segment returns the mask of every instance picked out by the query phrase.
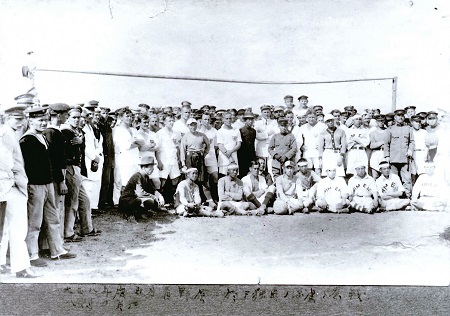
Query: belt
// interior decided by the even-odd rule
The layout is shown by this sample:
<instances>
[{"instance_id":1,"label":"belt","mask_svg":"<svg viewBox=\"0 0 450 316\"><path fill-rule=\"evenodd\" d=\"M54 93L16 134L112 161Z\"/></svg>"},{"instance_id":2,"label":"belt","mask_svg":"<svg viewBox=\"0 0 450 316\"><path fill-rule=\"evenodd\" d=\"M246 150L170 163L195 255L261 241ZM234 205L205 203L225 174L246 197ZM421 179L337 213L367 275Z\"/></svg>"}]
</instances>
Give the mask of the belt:
<instances>
[{"instance_id":1,"label":"belt","mask_svg":"<svg viewBox=\"0 0 450 316\"><path fill-rule=\"evenodd\" d=\"M203 154L203 151L201 150L197 151L187 151L186 154L188 155L199 154Z\"/></svg>"},{"instance_id":2,"label":"belt","mask_svg":"<svg viewBox=\"0 0 450 316\"><path fill-rule=\"evenodd\" d=\"M361 146L355 146L350 149L352 150L354 149L359 150L365 150L365 147Z\"/></svg>"},{"instance_id":3,"label":"belt","mask_svg":"<svg viewBox=\"0 0 450 316\"><path fill-rule=\"evenodd\" d=\"M424 149L416 149L413 151L427 151Z\"/></svg>"},{"instance_id":4,"label":"belt","mask_svg":"<svg viewBox=\"0 0 450 316\"><path fill-rule=\"evenodd\" d=\"M324 149L326 150L330 150L334 152L335 153L340 153L340 149L326 148Z\"/></svg>"}]
</instances>

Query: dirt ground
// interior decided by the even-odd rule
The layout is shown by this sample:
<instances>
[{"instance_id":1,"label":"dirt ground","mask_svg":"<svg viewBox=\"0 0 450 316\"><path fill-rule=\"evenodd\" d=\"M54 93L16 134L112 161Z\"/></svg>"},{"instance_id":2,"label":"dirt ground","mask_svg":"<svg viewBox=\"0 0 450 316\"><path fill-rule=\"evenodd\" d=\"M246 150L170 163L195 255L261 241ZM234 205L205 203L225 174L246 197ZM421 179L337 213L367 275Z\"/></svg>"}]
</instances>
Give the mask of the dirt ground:
<instances>
[{"instance_id":1,"label":"dirt ground","mask_svg":"<svg viewBox=\"0 0 450 316\"><path fill-rule=\"evenodd\" d=\"M142 222L129 222L113 208L94 218L94 225L104 232L99 236L85 238L84 242L68 244L73 252L79 254L75 260L49 261L47 267L34 269L44 277L31 280L21 280L12 275L0 275L1 282L75 283L141 283L184 284L303 284L380 285L448 285L450 278L450 218L448 212L389 212L372 215L362 214L296 214L292 216L282 216L270 215L261 217L233 216L222 218L184 218L168 214L159 214Z\"/></svg>"}]
</instances>

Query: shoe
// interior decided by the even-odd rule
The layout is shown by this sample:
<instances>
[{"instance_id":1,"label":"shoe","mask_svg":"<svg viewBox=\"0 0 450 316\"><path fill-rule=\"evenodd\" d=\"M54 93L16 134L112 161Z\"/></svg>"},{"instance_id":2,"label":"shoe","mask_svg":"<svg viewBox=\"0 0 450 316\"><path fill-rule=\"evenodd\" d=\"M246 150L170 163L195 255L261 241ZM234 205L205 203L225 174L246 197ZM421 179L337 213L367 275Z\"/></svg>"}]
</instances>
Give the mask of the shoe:
<instances>
[{"instance_id":1,"label":"shoe","mask_svg":"<svg viewBox=\"0 0 450 316\"><path fill-rule=\"evenodd\" d=\"M407 207L406 205L405 211L411 211L412 209L410 205L408 205Z\"/></svg>"},{"instance_id":2,"label":"shoe","mask_svg":"<svg viewBox=\"0 0 450 316\"><path fill-rule=\"evenodd\" d=\"M73 235L69 237L65 237L64 240L66 242L79 242L83 241L83 238L75 234L73 234Z\"/></svg>"},{"instance_id":3,"label":"shoe","mask_svg":"<svg viewBox=\"0 0 450 316\"><path fill-rule=\"evenodd\" d=\"M37 258L39 259L31 260L30 261L31 266L38 267L44 267L48 265L43 259Z\"/></svg>"},{"instance_id":4,"label":"shoe","mask_svg":"<svg viewBox=\"0 0 450 316\"><path fill-rule=\"evenodd\" d=\"M40 277L43 275L39 275L34 272L34 271L29 268L25 269L16 273L16 277L19 278L35 278Z\"/></svg>"},{"instance_id":5,"label":"shoe","mask_svg":"<svg viewBox=\"0 0 450 316\"><path fill-rule=\"evenodd\" d=\"M306 207L304 207L302 211L304 214L309 214L309 209Z\"/></svg>"},{"instance_id":6,"label":"shoe","mask_svg":"<svg viewBox=\"0 0 450 316\"><path fill-rule=\"evenodd\" d=\"M52 260L59 260L68 259L72 259L77 257L77 255L73 253L69 253L69 252L55 257L53 258L50 259Z\"/></svg>"},{"instance_id":7,"label":"shoe","mask_svg":"<svg viewBox=\"0 0 450 316\"><path fill-rule=\"evenodd\" d=\"M350 212L348 208L339 208L341 209L337 209L337 213L349 213Z\"/></svg>"},{"instance_id":8,"label":"shoe","mask_svg":"<svg viewBox=\"0 0 450 316\"><path fill-rule=\"evenodd\" d=\"M85 236L91 237L100 235L102 231L100 230L93 229L92 231L86 234L80 234L81 237L87 237Z\"/></svg>"},{"instance_id":9,"label":"shoe","mask_svg":"<svg viewBox=\"0 0 450 316\"><path fill-rule=\"evenodd\" d=\"M6 274L10 272L10 270L6 265L5 263L4 265L0 265L0 274Z\"/></svg>"},{"instance_id":10,"label":"shoe","mask_svg":"<svg viewBox=\"0 0 450 316\"><path fill-rule=\"evenodd\" d=\"M40 258L51 258L51 254L49 249L42 249L44 250L39 250L39 254L38 252Z\"/></svg>"}]
</instances>

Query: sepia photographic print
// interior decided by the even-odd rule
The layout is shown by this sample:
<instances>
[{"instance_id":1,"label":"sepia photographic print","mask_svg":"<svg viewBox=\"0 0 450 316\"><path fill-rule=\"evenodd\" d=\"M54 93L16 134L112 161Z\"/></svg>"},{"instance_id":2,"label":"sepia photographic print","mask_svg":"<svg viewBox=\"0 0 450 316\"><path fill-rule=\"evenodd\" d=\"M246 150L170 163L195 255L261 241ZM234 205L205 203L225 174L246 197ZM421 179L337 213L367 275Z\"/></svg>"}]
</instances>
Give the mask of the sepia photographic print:
<instances>
[{"instance_id":1,"label":"sepia photographic print","mask_svg":"<svg viewBox=\"0 0 450 316\"><path fill-rule=\"evenodd\" d=\"M450 4L443 0L374 0L241 0L0 0L0 315L120 314L159 315L259 314L264 315L364 315L368 314L449 315L448 287L450 279L450 169L447 164L450 157L450 45Z\"/></svg>"}]
</instances>

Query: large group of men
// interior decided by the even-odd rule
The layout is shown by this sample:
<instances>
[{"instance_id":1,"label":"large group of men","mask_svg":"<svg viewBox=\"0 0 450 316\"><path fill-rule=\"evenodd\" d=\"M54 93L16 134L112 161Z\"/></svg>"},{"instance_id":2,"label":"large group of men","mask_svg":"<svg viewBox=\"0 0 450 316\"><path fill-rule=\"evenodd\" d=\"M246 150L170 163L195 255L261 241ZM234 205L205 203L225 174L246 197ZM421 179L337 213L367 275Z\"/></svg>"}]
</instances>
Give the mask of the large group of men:
<instances>
[{"instance_id":1,"label":"large group of men","mask_svg":"<svg viewBox=\"0 0 450 316\"><path fill-rule=\"evenodd\" d=\"M112 110L95 100L70 106L64 103L37 105L29 93L16 97L17 105L2 109L0 128L0 229L1 242L0 257L1 272L16 273L16 277L31 278L39 276L29 266L47 266L46 258L53 260L71 259L77 256L67 250L66 244L102 234L93 224L92 217L101 210L116 207L130 219L145 219L156 212L167 211L186 217L209 216L284 214L319 212L349 213L356 212L372 213L399 210L446 210L448 199L443 193L450 183L450 175L444 163L450 156L447 133L449 127L447 114L432 111L416 113L414 105L382 115L379 109L367 109L360 113L351 105L341 110L308 105L308 96L301 95L296 106L293 96L284 96L284 106L263 104L257 114L249 108L224 110L207 104L195 109L189 101L183 101L180 106L152 107L146 104ZM9 247L10 266L5 265Z\"/></svg>"}]
</instances>

